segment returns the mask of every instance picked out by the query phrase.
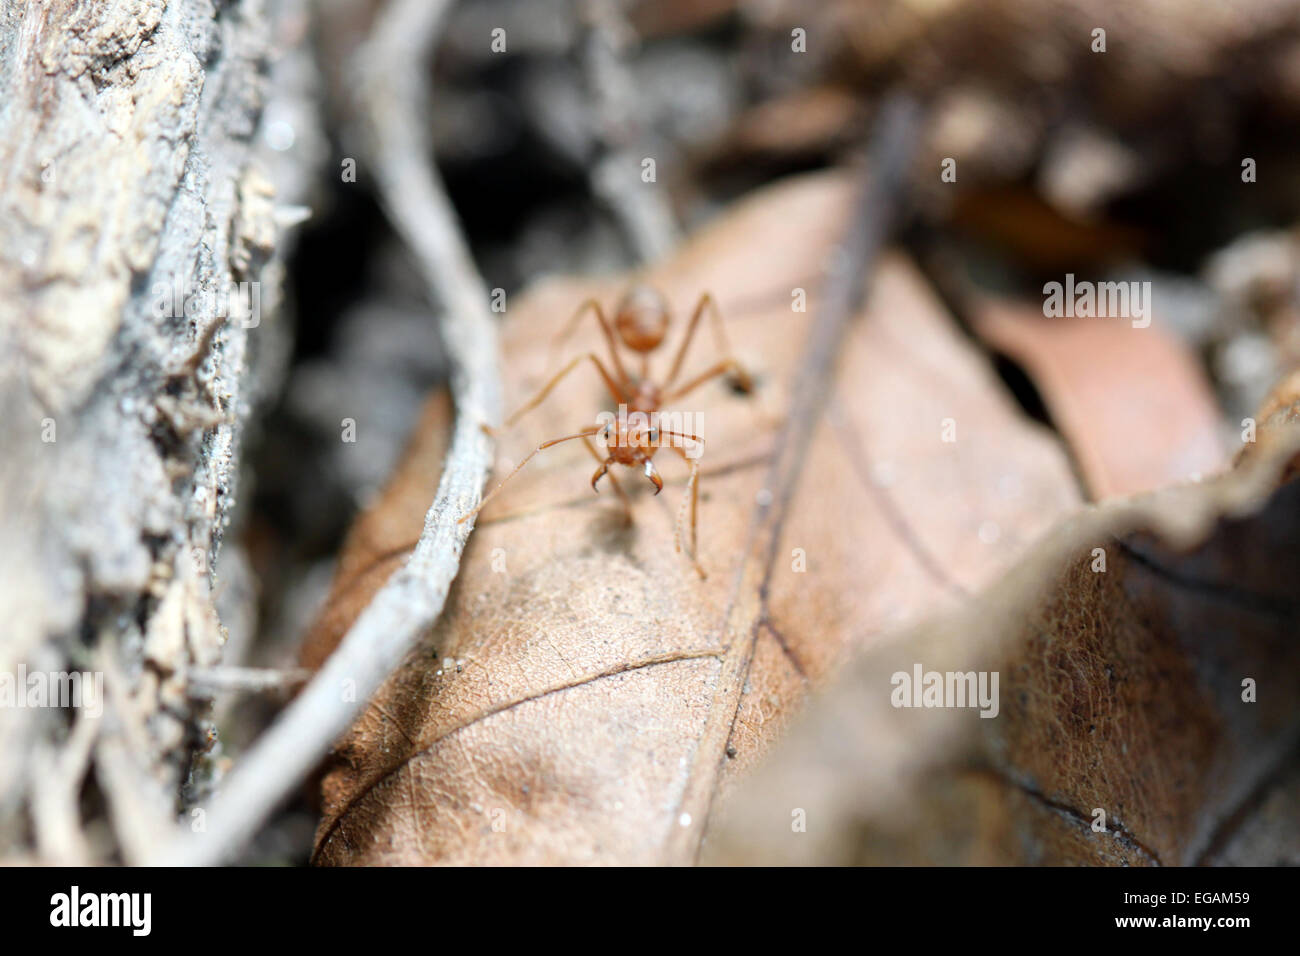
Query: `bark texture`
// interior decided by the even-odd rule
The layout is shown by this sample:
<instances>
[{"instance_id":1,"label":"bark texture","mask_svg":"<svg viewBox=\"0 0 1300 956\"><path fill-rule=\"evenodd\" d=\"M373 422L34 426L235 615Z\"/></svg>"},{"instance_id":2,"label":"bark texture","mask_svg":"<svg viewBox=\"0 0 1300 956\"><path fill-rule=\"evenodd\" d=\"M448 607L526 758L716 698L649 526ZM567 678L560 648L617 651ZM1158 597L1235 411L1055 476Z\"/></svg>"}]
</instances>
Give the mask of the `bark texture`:
<instances>
[{"instance_id":1,"label":"bark texture","mask_svg":"<svg viewBox=\"0 0 1300 956\"><path fill-rule=\"evenodd\" d=\"M294 145L295 82L267 83L277 37L304 24L300 4L251 0L130 0L113 3L4 1L0 20L0 537L0 675L41 670L104 673L105 708L99 720L67 709L0 708L0 855L54 862L140 858L159 825L171 819L196 754L212 740L202 705L188 691L188 672L219 661L225 636L212 602L215 562L234 511L241 435L260 394L275 381L286 338L275 318L286 202L315 143L302 123ZM102 837L86 838L83 816L104 812L112 825ZM269 89L282 101L272 136L261 125Z\"/></svg>"}]
</instances>

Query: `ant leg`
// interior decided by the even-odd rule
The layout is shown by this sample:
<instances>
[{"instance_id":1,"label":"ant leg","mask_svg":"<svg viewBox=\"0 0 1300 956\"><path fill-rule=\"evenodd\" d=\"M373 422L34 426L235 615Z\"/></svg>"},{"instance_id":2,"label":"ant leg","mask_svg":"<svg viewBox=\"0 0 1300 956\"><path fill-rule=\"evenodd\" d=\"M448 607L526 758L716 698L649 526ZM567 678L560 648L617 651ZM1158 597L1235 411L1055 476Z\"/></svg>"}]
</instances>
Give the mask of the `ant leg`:
<instances>
[{"instance_id":1,"label":"ant leg","mask_svg":"<svg viewBox=\"0 0 1300 956\"><path fill-rule=\"evenodd\" d=\"M527 402L508 418L502 426L501 431L510 428L526 413L535 408L546 398L562 379L577 367L585 358L594 363L608 389L619 403L625 403L627 399L598 357L593 353L585 353L574 358ZM496 430L483 426L491 434L497 434Z\"/></svg>"},{"instance_id":2,"label":"ant leg","mask_svg":"<svg viewBox=\"0 0 1300 956\"><path fill-rule=\"evenodd\" d=\"M710 311L716 338L718 351L725 355L732 356L734 352L729 343L721 313L710 293L705 291L697 304L689 322L686 334L663 387L664 392L668 392L679 373L699 322L706 310ZM737 385L745 392L751 391L753 386L752 379L745 369L733 358L729 358L724 365L735 374Z\"/></svg>"},{"instance_id":3,"label":"ant leg","mask_svg":"<svg viewBox=\"0 0 1300 956\"><path fill-rule=\"evenodd\" d=\"M573 332L584 313L589 310L593 312L607 344L612 363L619 376L620 385L626 388L630 386L631 380L618 354L615 337L599 303L595 298L589 298L580 305L561 332L557 335L552 344L552 358Z\"/></svg>"},{"instance_id":4,"label":"ant leg","mask_svg":"<svg viewBox=\"0 0 1300 956\"><path fill-rule=\"evenodd\" d=\"M622 504L625 517L629 524L632 520L632 511L630 499L624 491L613 472L608 469L610 459L603 458L592 444L589 438L584 437L584 443L594 458L600 463L600 467L592 479L593 490L596 490L596 484L599 478L607 474Z\"/></svg>"},{"instance_id":5,"label":"ant leg","mask_svg":"<svg viewBox=\"0 0 1300 956\"><path fill-rule=\"evenodd\" d=\"M688 502L690 513L690 548L687 555L702 580L708 576L699 563L698 556L697 520L698 508L698 478L700 465L698 457L692 459L681 446L673 445L674 449L690 464L691 471L675 523L676 550L682 552L682 527Z\"/></svg>"},{"instance_id":6,"label":"ant leg","mask_svg":"<svg viewBox=\"0 0 1300 956\"><path fill-rule=\"evenodd\" d=\"M585 438L596 433L602 426L590 426L577 433L550 440L542 443L525 457L497 487L479 502L478 506L458 520L459 524L472 518L479 513L488 502L539 452L557 444L577 438Z\"/></svg>"},{"instance_id":7,"label":"ant leg","mask_svg":"<svg viewBox=\"0 0 1300 956\"><path fill-rule=\"evenodd\" d=\"M670 436L696 442L700 447L700 453L694 456L690 455L680 443L668 443L690 465L691 471L681 505L679 507L675 525L675 536L676 550L682 553L682 528L688 501L690 512L690 547L687 555L701 579L706 579L707 575L698 561L697 534L698 488L699 460L702 456L706 441L698 435L667 430L656 429L655 440L659 441L662 436Z\"/></svg>"},{"instance_id":8,"label":"ant leg","mask_svg":"<svg viewBox=\"0 0 1300 956\"><path fill-rule=\"evenodd\" d=\"M671 392L664 394L661 401L666 404L684 396L709 380L729 372L734 373L738 383L744 383L741 390L748 391L752 388L752 381L748 374L736 360L729 358L717 364Z\"/></svg>"}]
</instances>

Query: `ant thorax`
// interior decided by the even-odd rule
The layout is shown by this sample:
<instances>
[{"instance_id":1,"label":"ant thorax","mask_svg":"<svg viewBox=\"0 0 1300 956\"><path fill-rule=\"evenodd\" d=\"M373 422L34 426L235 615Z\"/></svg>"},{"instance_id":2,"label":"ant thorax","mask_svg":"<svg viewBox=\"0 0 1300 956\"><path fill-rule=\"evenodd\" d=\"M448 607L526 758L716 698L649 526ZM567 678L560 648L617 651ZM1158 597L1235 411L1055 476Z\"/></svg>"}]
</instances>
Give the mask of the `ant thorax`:
<instances>
[{"instance_id":1,"label":"ant thorax","mask_svg":"<svg viewBox=\"0 0 1300 956\"><path fill-rule=\"evenodd\" d=\"M661 390L654 382L643 379L635 383L635 389L630 397L628 405L629 409L649 414L658 410L661 402Z\"/></svg>"}]
</instances>

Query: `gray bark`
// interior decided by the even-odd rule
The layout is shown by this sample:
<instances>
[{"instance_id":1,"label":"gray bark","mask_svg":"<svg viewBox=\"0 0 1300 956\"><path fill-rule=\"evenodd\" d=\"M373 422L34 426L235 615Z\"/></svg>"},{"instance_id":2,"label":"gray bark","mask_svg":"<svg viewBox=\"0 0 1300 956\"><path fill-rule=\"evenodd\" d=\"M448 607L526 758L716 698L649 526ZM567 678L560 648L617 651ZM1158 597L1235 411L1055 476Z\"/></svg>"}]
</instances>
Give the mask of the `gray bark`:
<instances>
[{"instance_id":1,"label":"gray bark","mask_svg":"<svg viewBox=\"0 0 1300 956\"><path fill-rule=\"evenodd\" d=\"M118 3L3 0L0 21L0 550L0 679L38 671L102 672L107 690L104 712L0 705L0 857L66 862L141 858L157 830L174 816L195 753L209 740L204 707L188 688L190 670L219 662L225 635L213 605L214 568L235 509L241 435L254 407L280 377L287 337L277 312L286 226L320 148L301 60L283 59L268 84L272 48L287 47L306 21L300 0L134 0ZM89 772L111 825L103 837L89 838L78 794Z\"/></svg>"}]
</instances>

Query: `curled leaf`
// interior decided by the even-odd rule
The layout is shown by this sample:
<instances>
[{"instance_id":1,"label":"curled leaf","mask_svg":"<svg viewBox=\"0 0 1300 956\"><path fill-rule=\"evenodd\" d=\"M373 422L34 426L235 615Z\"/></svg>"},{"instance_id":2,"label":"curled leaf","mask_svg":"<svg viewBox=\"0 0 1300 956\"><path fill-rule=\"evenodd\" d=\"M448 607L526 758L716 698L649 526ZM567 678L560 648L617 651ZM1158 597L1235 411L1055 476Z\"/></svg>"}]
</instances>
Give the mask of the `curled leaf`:
<instances>
[{"instance_id":1,"label":"curled leaf","mask_svg":"<svg viewBox=\"0 0 1300 956\"><path fill-rule=\"evenodd\" d=\"M860 656L813 706L712 832L706 859L713 862L1184 865L1219 859L1260 863L1300 850L1266 846L1254 809L1293 806L1274 786L1292 763L1300 728L1295 696L1300 670L1297 536L1300 532L1300 482L1274 486L1300 442L1294 426L1236 470L1208 482L1105 503L1062 524L979 599ZM999 674L997 715L987 720L969 708L899 708L891 697L896 676L921 664L928 674ZM792 807L807 820L805 832L790 831ZM871 727L871 734L845 733L848 727Z\"/></svg>"}]
</instances>

